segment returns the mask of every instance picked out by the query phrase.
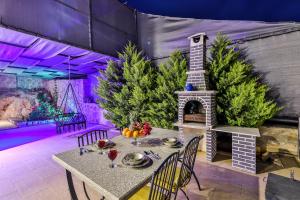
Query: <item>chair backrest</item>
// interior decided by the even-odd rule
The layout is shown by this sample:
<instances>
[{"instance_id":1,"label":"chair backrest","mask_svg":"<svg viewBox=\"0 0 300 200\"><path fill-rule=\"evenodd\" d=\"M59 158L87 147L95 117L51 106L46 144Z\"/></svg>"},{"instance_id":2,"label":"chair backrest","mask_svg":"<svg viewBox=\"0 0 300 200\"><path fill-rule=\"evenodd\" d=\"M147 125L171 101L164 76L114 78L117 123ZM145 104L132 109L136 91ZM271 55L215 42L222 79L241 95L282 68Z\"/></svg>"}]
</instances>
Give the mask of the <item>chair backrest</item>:
<instances>
[{"instance_id":1,"label":"chair backrest","mask_svg":"<svg viewBox=\"0 0 300 200\"><path fill-rule=\"evenodd\" d=\"M176 169L179 156L179 152L177 152L172 154L167 158L164 161L157 170L153 173L150 192L149 195L149 200L167 200L171 199L172 190Z\"/></svg>"},{"instance_id":2,"label":"chair backrest","mask_svg":"<svg viewBox=\"0 0 300 200\"><path fill-rule=\"evenodd\" d=\"M78 147L83 147L81 146L89 145L94 143L98 140L103 139L108 139L108 137L107 130L95 130L88 132L83 134L83 135L78 136Z\"/></svg>"},{"instance_id":3,"label":"chair backrest","mask_svg":"<svg viewBox=\"0 0 300 200\"><path fill-rule=\"evenodd\" d=\"M86 122L86 118L84 114L80 113L62 113L64 114L59 114L54 117L54 121L57 123L62 124L79 123L81 123Z\"/></svg>"},{"instance_id":4,"label":"chair backrest","mask_svg":"<svg viewBox=\"0 0 300 200\"><path fill-rule=\"evenodd\" d=\"M192 174L193 168L194 168L195 160L197 153L200 140L204 137L202 136L197 136L199 137L194 137L187 145L185 148L182 160L182 163L179 178L178 182L178 186L181 187L185 186L190 182Z\"/></svg>"}]
</instances>

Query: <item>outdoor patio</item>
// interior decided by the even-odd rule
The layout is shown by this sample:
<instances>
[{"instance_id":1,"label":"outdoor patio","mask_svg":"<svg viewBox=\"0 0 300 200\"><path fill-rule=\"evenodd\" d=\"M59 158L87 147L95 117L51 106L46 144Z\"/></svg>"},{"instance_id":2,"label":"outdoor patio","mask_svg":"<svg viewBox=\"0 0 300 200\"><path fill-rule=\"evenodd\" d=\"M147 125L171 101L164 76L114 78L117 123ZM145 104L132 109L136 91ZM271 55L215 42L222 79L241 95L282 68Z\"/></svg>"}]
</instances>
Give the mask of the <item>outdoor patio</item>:
<instances>
[{"instance_id":1,"label":"outdoor patio","mask_svg":"<svg viewBox=\"0 0 300 200\"><path fill-rule=\"evenodd\" d=\"M275 200L298 200L300 195L300 27L298 9L300 3L282 4L276 0L272 3L231 3L214 0L183 1L177 0L168 1L106 0L1 0L0 6L0 200L79 200L83 199L118 200Z\"/></svg>"},{"instance_id":2,"label":"outdoor patio","mask_svg":"<svg viewBox=\"0 0 300 200\"><path fill-rule=\"evenodd\" d=\"M54 154L72 149L77 147L77 138L68 133L64 135L58 135L50 138L27 144L14 148L0 152L0 159L7 162L1 162L0 171L1 182L0 198L7 200L30 200L51 199L60 200L71 199L68 191L65 170L54 162L51 157ZM199 174L199 178L203 191L199 192L196 184L193 179L191 183L187 188L190 199L201 200L233 199L250 200L258 199L259 193L259 180L266 175L262 173L260 176L256 176L245 174L229 169L231 165L227 163L227 167L222 167L226 164L216 164L212 165L206 162L204 156L197 157L195 169L197 174ZM74 183L80 199L86 199L81 182L74 177ZM89 188L87 189L91 199L99 199L100 194ZM119 132L113 130L108 132L111 138L119 134ZM179 194L179 200L185 197L181 194ZM264 191L260 191L262 197Z\"/></svg>"}]
</instances>

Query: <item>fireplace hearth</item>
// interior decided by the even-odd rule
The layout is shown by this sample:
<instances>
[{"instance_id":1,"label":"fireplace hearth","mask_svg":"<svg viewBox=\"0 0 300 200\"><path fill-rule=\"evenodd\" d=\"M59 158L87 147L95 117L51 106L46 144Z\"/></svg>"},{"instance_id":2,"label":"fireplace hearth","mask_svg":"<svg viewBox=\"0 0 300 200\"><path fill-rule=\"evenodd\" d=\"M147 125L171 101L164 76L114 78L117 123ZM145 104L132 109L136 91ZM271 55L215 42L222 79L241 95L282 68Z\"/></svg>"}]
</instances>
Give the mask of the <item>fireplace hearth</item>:
<instances>
[{"instance_id":1,"label":"fireplace hearth","mask_svg":"<svg viewBox=\"0 0 300 200\"><path fill-rule=\"evenodd\" d=\"M187 102L184 108L184 114L183 119L184 117L184 122L191 122L206 123L206 112L203 106L200 102L196 101L190 101L188 102Z\"/></svg>"}]
</instances>

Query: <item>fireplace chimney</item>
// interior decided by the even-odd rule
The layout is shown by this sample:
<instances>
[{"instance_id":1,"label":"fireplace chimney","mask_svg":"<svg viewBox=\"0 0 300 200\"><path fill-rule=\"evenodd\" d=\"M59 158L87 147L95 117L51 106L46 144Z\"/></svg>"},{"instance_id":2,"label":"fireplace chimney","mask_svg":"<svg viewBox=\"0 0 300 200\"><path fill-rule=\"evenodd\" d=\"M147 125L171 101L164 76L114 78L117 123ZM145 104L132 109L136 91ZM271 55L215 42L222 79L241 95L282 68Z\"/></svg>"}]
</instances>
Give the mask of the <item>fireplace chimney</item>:
<instances>
[{"instance_id":1,"label":"fireplace chimney","mask_svg":"<svg viewBox=\"0 0 300 200\"><path fill-rule=\"evenodd\" d=\"M188 76L187 80L187 84L192 84L194 90L204 90L208 89L207 87L208 83L208 80L205 69L206 59L206 43L207 37L205 33L198 33L194 35L193 35L188 38L190 41L190 67L188 73L187 71Z\"/></svg>"},{"instance_id":2,"label":"fireplace chimney","mask_svg":"<svg viewBox=\"0 0 300 200\"><path fill-rule=\"evenodd\" d=\"M179 131L182 133L184 128L191 128L195 129L206 130L206 154L207 160L212 161L216 154L216 132L211 129L217 124L215 107L216 107L215 101L216 99L216 91L208 90L208 78L206 74L206 43L207 37L205 33L198 33L189 37L190 43L190 65L188 73L187 84L192 84L194 90L190 91L175 91L178 95L178 122L174 124L179 127ZM195 113L188 113L186 112L188 104L196 104L201 105L201 112Z\"/></svg>"}]
</instances>

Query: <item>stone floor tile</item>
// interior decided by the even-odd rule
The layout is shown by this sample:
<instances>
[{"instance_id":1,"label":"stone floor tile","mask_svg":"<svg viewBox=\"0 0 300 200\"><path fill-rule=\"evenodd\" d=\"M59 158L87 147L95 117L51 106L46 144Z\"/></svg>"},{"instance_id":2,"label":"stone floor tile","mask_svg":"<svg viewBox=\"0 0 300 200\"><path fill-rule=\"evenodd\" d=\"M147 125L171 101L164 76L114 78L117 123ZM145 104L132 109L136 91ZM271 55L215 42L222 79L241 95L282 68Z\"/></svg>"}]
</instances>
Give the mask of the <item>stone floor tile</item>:
<instances>
[{"instance_id":1,"label":"stone floor tile","mask_svg":"<svg viewBox=\"0 0 300 200\"><path fill-rule=\"evenodd\" d=\"M68 134L59 135L6 150L0 152L0 199L3 200L28 200L42 199L53 200L69 200L70 196L68 190L66 177L64 169L52 160L52 155L61 152L77 147L77 139L72 134ZM202 188L201 192L198 189L194 178L186 189L191 200L224 200L228 199L233 200L256 200L261 192L258 188L263 177L257 177L231 170L231 161L223 161L219 163L208 163L205 159L205 153L200 153L197 158L195 167L195 171L199 178ZM74 183L76 191L80 199L86 199L81 182L74 177ZM87 186L88 193L91 199L99 199L100 195L95 191ZM177 199L185 199L182 193L179 192ZM110 132L112 137L120 132Z\"/></svg>"}]
</instances>

